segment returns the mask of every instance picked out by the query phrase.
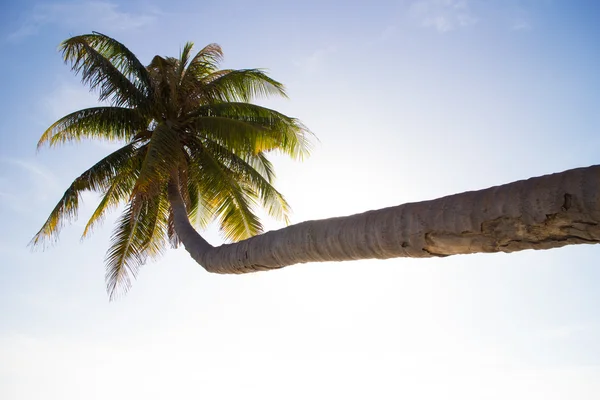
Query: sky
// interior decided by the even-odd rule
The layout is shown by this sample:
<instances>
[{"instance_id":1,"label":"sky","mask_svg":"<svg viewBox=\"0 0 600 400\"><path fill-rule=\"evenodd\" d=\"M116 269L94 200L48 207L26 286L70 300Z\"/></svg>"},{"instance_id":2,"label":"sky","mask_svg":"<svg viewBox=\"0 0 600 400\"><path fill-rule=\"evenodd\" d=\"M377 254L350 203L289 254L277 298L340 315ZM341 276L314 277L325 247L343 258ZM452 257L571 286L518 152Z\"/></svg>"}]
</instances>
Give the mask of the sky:
<instances>
[{"instance_id":1,"label":"sky","mask_svg":"<svg viewBox=\"0 0 600 400\"><path fill-rule=\"evenodd\" d=\"M37 139L52 122L72 111L97 104L96 99L62 61L57 46L69 36L99 31L124 43L146 64L155 54L177 56L186 41L221 44L225 53L223 68L267 68L272 77L286 84L290 99L261 99L260 103L302 120L319 137L311 157L301 163L276 156L277 184L293 207L292 222L339 216L487 187L596 163L600 139L600 54L598 50L600 2L547 0L245 1L113 1L70 2L4 1L0 18L0 220L0 398L9 400L58 399L281 399L332 398L417 399L596 399L600 394L600 289L600 246L580 245L545 251L457 256L440 259L396 259L296 265L276 271L237 276L209 275L181 249L169 250L162 259L145 265L127 296L109 303L104 284L104 256L116 214L111 215L89 240L79 240L85 221L95 207L96 195L87 194L78 221L63 230L59 242L42 252L26 247L73 178L117 146L107 142L90 142L36 151ZM214 226L204 233L211 244L223 243ZM268 230L282 227L277 221L266 221Z\"/></svg>"}]
</instances>

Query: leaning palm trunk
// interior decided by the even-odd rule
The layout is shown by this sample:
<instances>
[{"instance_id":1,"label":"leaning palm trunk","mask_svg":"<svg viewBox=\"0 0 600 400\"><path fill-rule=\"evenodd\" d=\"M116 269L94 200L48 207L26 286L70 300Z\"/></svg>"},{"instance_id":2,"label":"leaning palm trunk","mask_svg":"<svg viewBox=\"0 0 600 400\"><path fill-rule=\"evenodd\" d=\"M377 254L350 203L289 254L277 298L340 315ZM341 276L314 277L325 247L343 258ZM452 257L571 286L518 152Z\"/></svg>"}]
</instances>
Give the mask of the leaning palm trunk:
<instances>
[{"instance_id":1,"label":"leaning palm trunk","mask_svg":"<svg viewBox=\"0 0 600 400\"><path fill-rule=\"evenodd\" d=\"M402 257L430 257L481 252L509 252L527 249L544 249L582 243L600 242L600 166L581 169L425 202L403 205L346 217L306 222L260 235L262 225L252 206L258 205L270 216L287 222L290 209L284 197L273 186L275 175L267 154L277 152L299 160L308 155L312 134L298 119L252 103L257 98L274 95L286 97L284 86L259 69L219 70L222 51L217 44L208 45L193 56L191 43L185 44L178 58L155 56L146 67L121 43L105 35L95 32L70 38L60 44L64 59L91 89L98 92L99 100L110 104L76 111L58 120L45 131L38 144L54 146L63 143L97 138L125 142L124 146L99 161L73 181L31 242L31 246L41 246L57 237L63 225L76 219L83 191L102 192L102 199L84 229L83 236L87 236L110 209L125 203L123 214L117 221L106 258L106 281L110 298L126 291L146 259L161 256L168 242L175 246L181 241L195 260L210 272L240 273L274 269L305 262ZM201 228L216 220L224 237L237 243L213 247L190 225L189 216L193 216Z\"/></svg>"},{"instance_id":2,"label":"leaning palm trunk","mask_svg":"<svg viewBox=\"0 0 600 400\"><path fill-rule=\"evenodd\" d=\"M510 252L531 249L548 249L573 244L600 243L600 166L591 166L515 182L482 190L462 193L424 202L407 204L343 217L303 222L278 230L269 232L235 243L212 247L195 231L188 221L184 204L174 184L170 188L170 199L176 218L175 227L184 246L194 259L209 272L222 273L242 273L275 269L298 263L400 257L441 257L459 254Z\"/></svg>"}]
</instances>

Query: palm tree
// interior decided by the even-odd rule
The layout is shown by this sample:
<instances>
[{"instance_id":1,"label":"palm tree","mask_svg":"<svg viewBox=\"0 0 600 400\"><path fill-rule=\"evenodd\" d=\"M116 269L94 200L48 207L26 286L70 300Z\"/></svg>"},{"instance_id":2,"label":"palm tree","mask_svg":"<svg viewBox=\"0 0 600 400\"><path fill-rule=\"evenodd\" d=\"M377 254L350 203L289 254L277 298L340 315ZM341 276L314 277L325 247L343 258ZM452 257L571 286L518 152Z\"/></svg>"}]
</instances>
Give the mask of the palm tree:
<instances>
[{"instance_id":1,"label":"palm tree","mask_svg":"<svg viewBox=\"0 0 600 400\"><path fill-rule=\"evenodd\" d=\"M577 169L482 190L454 195L430 201L407 204L345 217L305 222L261 234L262 227L255 213L255 204L264 207L269 215L288 221L289 207L284 198L273 186L274 172L265 154L275 150L298 159L308 154L311 134L298 120L250 103L256 97L268 95L286 96L282 85L258 70L218 70L222 54L218 45L209 45L192 57L192 43L186 44L178 58L156 56L147 68L122 44L102 34L95 33L67 39L61 46L64 59L86 84L98 91L100 101L110 101L110 106L80 110L61 118L47 129L37 145L54 145L86 138L100 138L125 142L123 147L96 163L73 182L32 241L35 247L57 237L62 226L76 217L81 194L88 190L103 192L103 197L83 232L86 237L109 209L125 203L125 208L116 225L106 259L108 292L111 297L127 288L147 258L161 255L168 241L174 248L181 242L194 260L211 273L242 273L279 268L297 263L395 257L435 257L482 252L509 252L527 249L546 249L572 244L600 242L600 166ZM219 222L224 238L237 242L214 247L203 239L191 223L202 228L215 219Z\"/></svg>"},{"instance_id":2,"label":"palm tree","mask_svg":"<svg viewBox=\"0 0 600 400\"><path fill-rule=\"evenodd\" d=\"M56 238L63 224L77 216L80 196L86 190L102 192L102 200L84 229L83 236L87 236L108 210L125 203L123 214L118 220L106 258L108 291L111 296L130 285L131 279L148 257L159 256L164 250L167 242L176 247L180 241L203 240L188 230L188 216L202 228L217 218L225 239L236 240L252 237L263 230L254 206L262 206L270 216L288 221L289 205L273 185L274 171L265 153L277 150L298 159L307 154L310 133L298 120L249 102L255 98L268 95L286 96L283 86L258 69L234 70L218 70L222 54L219 45L210 44L194 55L192 43L186 43L178 58L155 56L147 68L121 43L101 33L69 38L60 45L64 59L91 89L98 91L100 101L108 101L110 105L79 110L59 119L44 132L37 146L54 145L86 138L99 138L124 142L124 146L101 160L75 179L32 241L32 245L41 245L49 239ZM182 215L187 225L181 223Z\"/></svg>"}]
</instances>

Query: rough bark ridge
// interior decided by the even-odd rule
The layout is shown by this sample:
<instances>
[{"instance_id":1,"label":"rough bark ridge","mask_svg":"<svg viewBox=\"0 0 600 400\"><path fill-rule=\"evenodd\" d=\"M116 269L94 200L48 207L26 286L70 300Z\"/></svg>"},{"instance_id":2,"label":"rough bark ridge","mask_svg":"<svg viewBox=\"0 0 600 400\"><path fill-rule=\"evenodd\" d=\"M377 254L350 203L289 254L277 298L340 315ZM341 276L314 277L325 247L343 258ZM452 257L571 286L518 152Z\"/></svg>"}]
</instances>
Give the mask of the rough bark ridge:
<instances>
[{"instance_id":1,"label":"rough bark ridge","mask_svg":"<svg viewBox=\"0 0 600 400\"><path fill-rule=\"evenodd\" d=\"M383 259L398 257L441 257L458 254L509 252L531 249L548 249L573 244L600 243L600 166L591 166L515 182L482 190L462 193L433 200L406 204L349 216L304 222L235 243L212 247L190 225L179 193L173 185L168 193L176 216L176 228L182 242L193 258L209 272L222 273L242 273L274 269L294 264L321 261L337 261L376 258Z\"/></svg>"}]
</instances>

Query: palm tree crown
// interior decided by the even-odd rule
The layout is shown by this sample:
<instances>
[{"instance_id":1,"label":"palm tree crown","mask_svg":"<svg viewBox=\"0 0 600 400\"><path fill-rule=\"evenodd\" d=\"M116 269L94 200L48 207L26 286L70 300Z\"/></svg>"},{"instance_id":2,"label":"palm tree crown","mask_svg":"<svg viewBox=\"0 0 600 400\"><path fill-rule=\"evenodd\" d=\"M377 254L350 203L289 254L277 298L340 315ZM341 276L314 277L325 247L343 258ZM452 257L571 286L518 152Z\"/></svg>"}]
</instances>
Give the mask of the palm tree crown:
<instances>
[{"instance_id":1,"label":"palm tree crown","mask_svg":"<svg viewBox=\"0 0 600 400\"><path fill-rule=\"evenodd\" d=\"M117 221L106 257L107 268L106 277L110 297L126 290L147 258L161 255L169 242L175 248L179 243L169 191L175 190L184 203L189 217L198 227L205 227L216 219L225 238L232 240L244 239L262 232L262 226L256 213L256 206L262 206L270 216L287 222L290 209L283 196L273 186L274 170L266 155L269 151L278 151L298 159L308 154L310 133L298 120L250 102L257 98L272 95L286 96L283 86L258 69L217 69L223 54L217 44L209 44L194 55L192 43L186 43L178 58L155 56L147 68L121 43L105 35L96 32L67 39L60 47L65 61L107 105L79 110L59 119L44 132L38 144L51 146L88 138L101 138L120 142L124 145L98 162L73 181L30 244L38 246L56 238L63 224L76 219L82 192L94 191L102 193L100 202L84 229L83 236L87 236L108 211L124 204L124 211Z\"/></svg>"}]
</instances>

